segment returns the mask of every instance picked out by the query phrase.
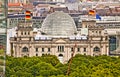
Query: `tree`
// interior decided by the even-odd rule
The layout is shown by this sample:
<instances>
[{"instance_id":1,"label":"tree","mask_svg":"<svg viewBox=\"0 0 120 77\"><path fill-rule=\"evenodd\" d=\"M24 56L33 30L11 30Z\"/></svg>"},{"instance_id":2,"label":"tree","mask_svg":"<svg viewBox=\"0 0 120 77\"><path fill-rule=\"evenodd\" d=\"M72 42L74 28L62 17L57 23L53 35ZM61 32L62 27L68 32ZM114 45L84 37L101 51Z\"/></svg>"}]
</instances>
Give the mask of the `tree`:
<instances>
[{"instance_id":1,"label":"tree","mask_svg":"<svg viewBox=\"0 0 120 77\"><path fill-rule=\"evenodd\" d=\"M2 49L0 49L0 55L3 56L4 54L4 50Z\"/></svg>"},{"instance_id":2,"label":"tree","mask_svg":"<svg viewBox=\"0 0 120 77\"><path fill-rule=\"evenodd\" d=\"M99 56L91 57L92 56L79 55L79 54L74 57L70 68L70 72L69 76L66 76L67 68L68 68L68 64L69 63L65 64L60 63L56 56L49 55L45 55L41 57L31 57L21 58L17 58L6 56L6 77L36 77L34 76L39 77L116 77L120 76L120 58L113 57L102 55L104 56Z\"/></svg>"}]
</instances>

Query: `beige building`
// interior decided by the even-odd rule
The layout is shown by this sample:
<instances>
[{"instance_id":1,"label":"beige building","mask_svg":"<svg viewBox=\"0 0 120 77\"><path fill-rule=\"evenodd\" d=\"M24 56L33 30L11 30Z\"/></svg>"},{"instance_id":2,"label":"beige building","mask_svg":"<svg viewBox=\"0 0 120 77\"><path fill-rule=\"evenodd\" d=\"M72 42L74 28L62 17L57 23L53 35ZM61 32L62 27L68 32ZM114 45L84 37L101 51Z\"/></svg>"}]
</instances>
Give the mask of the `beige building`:
<instances>
[{"instance_id":1,"label":"beige building","mask_svg":"<svg viewBox=\"0 0 120 77\"><path fill-rule=\"evenodd\" d=\"M82 28L78 29L77 29L73 19L67 14L62 12L55 12L48 15L42 24L42 25L41 29L37 30L33 29L31 23L33 22L21 23L17 26L16 34L18 35L10 38L10 48L13 52L14 53L10 53L15 57L19 57L28 56L30 57L35 56L41 56L45 54L56 55L59 59L62 62L66 62L70 59L73 52L75 51L75 54L89 55L93 56L98 55L108 55L109 51L109 46L108 35L102 26L96 26L96 21L92 20L82 20Z\"/></svg>"},{"instance_id":2,"label":"beige building","mask_svg":"<svg viewBox=\"0 0 120 77\"><path fill-rule=\"evenodd\" d=\"M8 0L8 3L24 3L25 4L29 2L29 0Z\"/></svg>"}]
</instances>

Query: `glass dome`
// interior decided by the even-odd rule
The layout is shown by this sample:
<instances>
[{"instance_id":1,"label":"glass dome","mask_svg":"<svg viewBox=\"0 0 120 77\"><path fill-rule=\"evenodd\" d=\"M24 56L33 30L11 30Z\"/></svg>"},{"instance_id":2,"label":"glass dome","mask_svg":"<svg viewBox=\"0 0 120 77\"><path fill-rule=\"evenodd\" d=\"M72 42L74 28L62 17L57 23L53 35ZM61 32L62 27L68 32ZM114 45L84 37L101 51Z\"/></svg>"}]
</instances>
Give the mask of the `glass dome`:
<instances>
[{"instance_id":1,"label":"glass dome","mask_svg":"<svg viewBox=\"0 0 120 77\"><path fill-rule=\"evenodd\" d=\"M75 24L74 19L73 21L72 17L70 17L67 13L61 12L59 11L60 12L56 11L58 12L55 12L47 16L43 23L41 28L42 32L43 32L47 35L58 36L69 36L74 35L74 32L75 34L77 30Z\"/></svg>"}]
</instances>

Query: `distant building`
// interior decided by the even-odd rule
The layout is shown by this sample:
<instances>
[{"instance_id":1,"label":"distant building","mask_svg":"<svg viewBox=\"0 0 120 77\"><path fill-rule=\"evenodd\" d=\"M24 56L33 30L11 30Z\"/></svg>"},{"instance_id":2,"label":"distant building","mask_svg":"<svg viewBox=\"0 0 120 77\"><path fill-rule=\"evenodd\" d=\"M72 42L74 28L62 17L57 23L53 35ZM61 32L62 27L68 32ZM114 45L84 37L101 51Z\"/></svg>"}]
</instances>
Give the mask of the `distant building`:
<instances>
[{"instance_id":1,"label":"distant building","mask_svg":"<svg viewBox=\"0 0 120 77\"><path fill-rule=\"evenodd\" d=\"M64 3L66 1L64 0L30 0L30 2L57 2Z\"/></svg>"},{"instance_id":2,"label":"distant building","mask_svg":"<svg viewBox=\"0 0 120 77\"><path fill-rule=\"evenodd\" d=\"M6 15L7 14L5 8L6 10L4 2L5 4L5 1L4 0L0 0L0 49L5 49L6 47L6 26L7 26L5 18L7 17L5 17Z\"/></svg>"},{"instance_id":3,"label":"distant building","mask_svg":"<svg viewBox=\"0 0 120 77\"><path fill-rule=\"evenodd\" d=\"M63 63L67 62L71 57L72 54L73 56L73 51L75 51L75 54L89 55L93 56L102 55L109 55L109 42L108 35L105 31L103 26L96 26L96 21L92 20L84 20L82 21L80 30L77 30L77 28L74 21L67 13L59 12L54 12L52 13L46 17L42 24L42 26L39 30L35 29L33 29L32 24L30 21L26 23L21 23L17 26L16 31L16 35L10 38L10 50L14 51L12 55L15 57L22 57L26 56L30 57L35 56L41 56L46 54L55 55L57 56L59 60Z\"/></svg>"},{"instance_id":4,"label":"distant building","mask_svg":"<svg viewBox=\"0 0 120 77\"><path fill-rule=\"evenodd\" d=\"M15 15L12 14L8 16L7 23L7 28L11 28L16 27L19 23L23 23L24 22L25 24L25 14L21 14ZM41 24L45 18L46 17L39 16L41 17L32 17L33 27L37 28L42 26L41 25Z\"/></svg>"},{"instance_id":5,"label":"distant building","mask_svg":"<svg viewBox=\"0 0 120 77\"><path fill-rule=\"evenodd\" d=\"M53 2L60 2L65 3L66 0L53 0Z\"/></svg>"},{"instance_id":6,"label":"distant building","mask_svg":"<svg viewBox=\"0 0 120 77\"><path fill-rule=\"evenodd\" d=\"M66 8L67 6L68 8L68 10L72 10L77 11L79 10L79 7L80 3L76 1L72 3L69 3L71 2L65 3Z\"/></svg>"},{"instance_id":7,"label":"distant building","mask_svg":"<svg viewBox=\"0 0 120 77\"><path fill-rule=\"evenodd\" d=\"M7 4L5 4L6 2L5 1L7 0L0 0L0 49L3 49L5 51L2 53L0 53L0 57L3 57L2 61L1 59L0 59L2 62L0 64L0 77L5 77L5 64L4 61L5 63L4 59L5 61L5 56L6 42L6 25L7 27L6 20L6 16L7 14L6 9L7 9L5 5Z\"/></svg>"},{"instance_id":8,"label":"distant building","mask_svg":"<svg viewBox=\"0 0 120 77\"><path fill-rule=\"evenodd\" d=\"M101 21L97 21L96 24L97 25L104 25L105 28L111 28L109 27L113 28L115 26L116 27L120 27L119 25L120 23L119 19L120 21L120 17L118 16L102 16L101 15L102 19ZM17 23L24 22L25 22L25 14L10 14L8 15L7 24L8 29L9 28L15 27L19 24ZM34 16L32 17L33 27L38 27L36 28L41 27L41 24L46 17L47 16ZM86 19L85 15L78 13L71 13L73 12L69 13L69 15L73 18L75 22L77 27L80 27L80 24L79 26L77 25L81 23L78 22L80 18L82 21L82 18ZM67 10L66 8L65 11ZM60 9L61 11L61 8Z\"/></svg>"},{"instance_id":9,"label":"distant building","mask_svg":"<svg viewBox=\"0 0 120 77\"><path fill-rule=\"evenodd\" d=\"M8 3L23 3L24 4L29 3L29 0L8 0Z\"/></svg>"},{"instance_id":10,"label":"distant building","mask_svg":"<svg viewBox=\"0 0 120 77\"><path fill-rule=\"evenodd\" d=\"M26 4L20 3L8 3L8 14L16 14L23 13L27 10L31 11L32 13L33 9L33 5L30 3Z\"/></svg>"}]
</instances>

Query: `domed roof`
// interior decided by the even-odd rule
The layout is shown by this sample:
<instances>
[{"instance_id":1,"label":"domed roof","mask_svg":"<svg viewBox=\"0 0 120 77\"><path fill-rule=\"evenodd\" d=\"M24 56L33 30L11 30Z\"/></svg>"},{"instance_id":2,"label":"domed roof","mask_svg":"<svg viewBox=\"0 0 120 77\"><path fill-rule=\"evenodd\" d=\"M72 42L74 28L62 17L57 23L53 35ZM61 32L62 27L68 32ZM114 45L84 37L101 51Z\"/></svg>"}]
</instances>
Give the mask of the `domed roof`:
<instances>
[{"instance_id":1,"label":"domed roof","mask_svg":"<svg viewBox=\"0 0 120 77\"><path fill-rule=\"evenodd\" d=\"M67 13L61 12L55 12L47 16L43 23L41 28L42 32L43 32L48 35L57 36L69 36L74 35L74 32L75 34L77 30L76 29L75 23L73 19L72 20L72 16L71 18Z\"/></svg>"}]
</instances>

